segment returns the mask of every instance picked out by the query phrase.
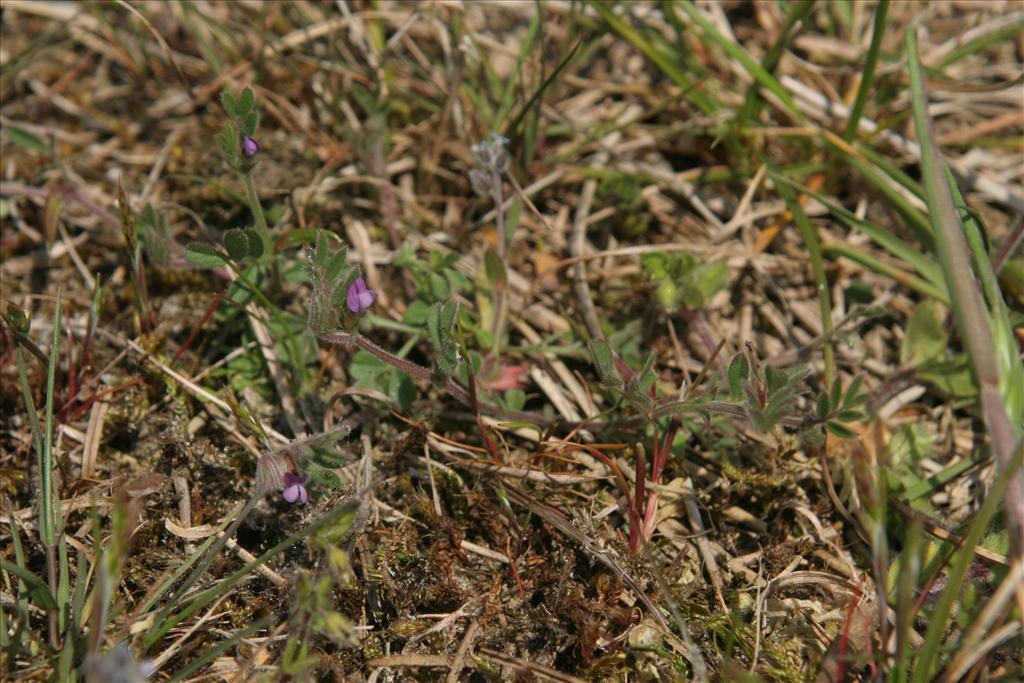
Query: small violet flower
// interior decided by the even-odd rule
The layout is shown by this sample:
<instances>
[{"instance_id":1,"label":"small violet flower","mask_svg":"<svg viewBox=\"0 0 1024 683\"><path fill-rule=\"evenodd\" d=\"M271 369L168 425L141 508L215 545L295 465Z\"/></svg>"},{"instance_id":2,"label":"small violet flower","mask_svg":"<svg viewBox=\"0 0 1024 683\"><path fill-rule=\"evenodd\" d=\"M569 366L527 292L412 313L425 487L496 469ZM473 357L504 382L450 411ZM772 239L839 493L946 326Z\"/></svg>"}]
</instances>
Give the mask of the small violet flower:
<instances>
[{"instance_id":1,"label":"small violet flower","mask_svg":"<svg viewBox=\"0 0 1024 683\"><path fill-rule=\"evenodd\" d=\"M368 289L364 278L361 276L350 284L346 296L346 302L349 309L354 313L359 313L368 309L372 304L377 295L375 290Z\"/></svg>"},{"instance_id":2,"label":"small violet flower","mask_svg":"<svg viewBox=\"0 0 1024 683\"><path fill-rule=\"evenodd\" d=\"M289 473L284 473L284 488L282 494L284 499L290 503L300 502L302 504L306 504L308 500L308 493L304 485L308 479L308 475L304 473L300 475Z\"/></svg>"},{"instance_id":3,"label":"small violet flower","mask_svg":"<svg viewBox=\"0 0 1024 683\"><path fill-rule=\"evenodd\" d=\"M247 157L253 157L260 149L260 144L252 137L247 135L243 137L242 146L243 154Z\"/></svg>"}]
</instances>

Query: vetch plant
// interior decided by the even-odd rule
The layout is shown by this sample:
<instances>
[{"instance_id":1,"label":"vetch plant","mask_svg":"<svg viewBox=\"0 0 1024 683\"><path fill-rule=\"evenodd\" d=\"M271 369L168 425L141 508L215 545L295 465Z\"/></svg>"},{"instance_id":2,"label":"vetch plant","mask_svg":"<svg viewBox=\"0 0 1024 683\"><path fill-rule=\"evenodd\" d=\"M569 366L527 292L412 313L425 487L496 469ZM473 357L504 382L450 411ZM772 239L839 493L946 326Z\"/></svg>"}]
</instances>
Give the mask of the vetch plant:
<instances>
[{"instance_id":1,"label":"vetch plant","mask_svg":"<svg viewBox=\"0 0 1024 683\"><path fill-rule=\"evenodd\" d=\"M245 253L258 259L266 257L273 253L273 242L252 175L255 162L254 158L261 147L254 137L259 121L259 114L255 101L255 95L251 88L246 88L237 98L228 88L222 92L221 100L225 110L232 120L225 123L218 137L219 146L228 165L240 175L245 186L249 205L255 220L255 234L259 237L261 244L246 247ZM225 242L227 247L227 236Z\"/></svg>"},{"instance_id":2,"label":"vetch plant","mask_svg":"<svg viewBox=\"0 0 1024 683\"><path fill-rule=\"evenodd\" d=\"M308 308L308 326L318 338L328 343L359 349L412 378L429 382L443 389L455 399L484 413L541 424L550 423L544 416L507 410L476 398L475 393L459 382L456 376L463 364L462 345L458 338L459 306L455 301L434 302L425 313L427 332L436 350L432 370L403 358L381 347L359 333L356 328L377 293L367 288L357 267L346 263L347 249L332 252L328 245L328 233L319 231L315 246L307 254L306 267L312 290Z\"/></svg>"}]
</instances>

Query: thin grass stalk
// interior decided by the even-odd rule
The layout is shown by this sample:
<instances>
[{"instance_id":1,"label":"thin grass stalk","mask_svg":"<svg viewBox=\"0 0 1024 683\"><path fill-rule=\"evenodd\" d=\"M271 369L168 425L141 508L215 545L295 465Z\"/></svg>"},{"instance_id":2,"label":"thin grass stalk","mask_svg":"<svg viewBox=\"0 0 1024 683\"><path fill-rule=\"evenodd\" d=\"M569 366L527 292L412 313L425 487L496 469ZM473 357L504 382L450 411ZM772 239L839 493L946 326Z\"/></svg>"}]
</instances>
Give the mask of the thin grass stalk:
<instances>
[{"instance_id":1,"label":"thin grass stalk","mask_svg":"<svg viewBox=\"0 0 1024 683\"><path fill-rule=\"evenodd\" d=\"M160 619L145 639L145 647L152 647L177 625L213 601L249 573L305 538L315 533L345 514L355 514L359 505L359 496L366 492L359 492L336 506L327 513L302 530L282 541L236 571L214 586L202 592L194 598L190 604L177 614ZM233 528L220 539L226 541L233 533ZM258 492L249 501L258 501L263 495ZM247 513L252 509L248 504L242 513ZM240 514L236 522L244 518L244 514ZM211 558L217 553L211 553Z\"/></svg>"},{"instance_id":2,"label":"thin grass stalk","mask_svg":"<svg viewBox=\"0 0 1024 683\"><path fill-rule=\"evenodd\" d=\"M806 124L806 118L790 94L777 79L737 43L724 36L706 16L689 0L673 0L667 9L672 12L675 7L679 7L706 35L710 41L716 44L730 57L740 63L757 83L774 94L784 106L788 114L801 125Z\"/></svg>"},{"instance_id":3,"label":"thin grass stalk","mask_svg":"<svg viewBox=\"0 0 1024 683\"><path fill-rule=\"evenodd\" d=\"M872 33L872 37L866 57L860 83L856 97L850 112L844 137L848 141L852 141L858 129L859 122L872 87L874 83L874 78L882 41L884 34L889 0L881 0L875 11Z\"/></svg>"},{"instance_id":4,"label":"thin grass stalk","mask_svg":"<svg viewBox=\"0 0 1024 683\"><path fill-rule=\"evenodd\" d=\"M894 666L890 673L892 683L903 683L907 678L913 650L910 640L914 617L914 592L916 591L920 572L920 547L923 530L921 519L914 517L908 527L904 544L901 554L896 590L896 622L895 626L896 646Z\"/></svg>"},{"instance_id":5,"label":"thin grass stalk","mask_svg":"<svg viewBox=\"0 0 1024 683\"><path fill-rule=\"evenodd\" d=\"M809 222L793 190L786 183L776 183L777 187L792 214L807 247L815 281L823 332L832 329L831 301L827 278L824 268L821 250L817 234ZM827 337L823 342L824 366L824 387L831 387L835 381L836 369L833 344Z\"/></svg>"},{"instance_id":6,"label":"thin grass stalk","mask_svg":"<svg viewBox=\"0 0 1024 683\"><path fill-rule=\"evenodd\" d=\"M766 53L762 61L763 68L769 73L773 73L790 43L794 37L789 34L797 24L801 22L809 15L815 4L815 0L800 0L800 2L792 6L783 25L779 31L778 36ZM760 97L755 86L751 86L748 90L744 103L737 117L736 124L739 129L745 128L749 119L759 111Z\"/></svg>"},{"instance_id":7,"label":"thin grass stalk","mask_svg":"<svg viewBox=\"0 0 1024 683\"><path fill-rule=\"evenodd\" d=\"M1006 497L1006 513L1013 553L1019 557L1024 551L1024 475L1009 468L1012 455L1020 442L1021 425L1014 423L1014 418L1020 418L1018 411L1011 417L1000 385L1001 369L989 314L976 285L975 275L970 264L970 252L948 182L945 164L941 157L927 110L928 97L917 49L916 29L912 27L906 35L914 119L921 150L923 183L934 229L937 256L946 275L955 320L978 387L982 412L991 440L994 455L1000 475L1010 477Z\"/></svg>"},{"instance_id":8,"label":"thin grass stalk","mask_svg":"<svg viewBox=\"0 0 1024 683\"><path fill-rule=\"evenodd\" d=\"M48 367L44 413L43 448L38 454L38 473L40 481L39 498L39 521L40 539L46 549L47 567L51 593L56 596L58 592L58 571L56 551L56 517L54 513L54 494L52 452L53 444L53 421L55 382L59 358L61 331L62 290L58 287ZM50 632L51 644L56 647L59 642L59 613L55 611L50 613Z\"/></svg>"},{"instance_id":9,"label":"thin grass stalk","mask_svg":"<svg viewBox=\"0 0 1024 683\"><path fill-rule=\"evenodd\" d=\"M179 683L185 680L237 644L246 638L269 626L271 622L271 616L266 616L239 630L225 640L220 642L207 650L200 656L189 663L165 681L167 683Z\"/></svg>"},{"instance_id":10,"label":"thin grass stalk","mask_svg":"<svg viewBox=\"0 0 1024 683\"><path fill-rule=\"evenodd\" d=\"M960 546L956 551L949 571L946 586L930 616L929 624L910 678L912 683L924 683L930 680L935 672L939 652L944 633L955 602L959 599L969 569L974 560L974 549L981 541L1012 483L1012 474L1019 471L1024 460L1024 440L1010 456L1007 469L999 474L971 524Z\"/></svg>"},{"instance_id":11,"label":"thin grass stalk","mask_svg":"<svg viewBox=\"0 0 1024 683\"><path fill-rule=\"evenodd\" d=\"M695 81L687 76L676 64L674 55L668 55L657 48L648 39L622 18L615 14L611 4L598 0L591 0L590 5L612 30L641 52L678 86L687 92L687 97L705 114L709 114L719 109L719 105L710 97L695 87ZM671 4L667 9L671 11Z\"/></svg>"},{"instance_id":12,"label":"thin grass stalk","mask_svg":"<svg viewBox=\"0 0 1024 683\"><path fill-rule=\"evenodd\" d=\"M15 355L21 389L28 419L32 435L34 452L38 454L42 453L43 441L39 426L38 414L32 394L21 344L16 342ZM47 358L47 366L49 362Z\"/></svg>"},{"instance_id":13,"label":"thin grass stalk","mask_svg":"<svg viewBox=\"0 0 1024 683\"><path fill-rule=\"evenodd\" d=\"M175 591L166 605L158 613L150 630L145 639L145 645L147 649L155 644L175 625L202 607L202 605L196 606L193 602L194 611L187 608L176 617L170 617L170 613L196 582L198 582L243 521L264 495L264 491L258 490L251 495L223 535L219 535L202 560L180 586Z\"/></svg>"},{"instance_id":14,"label":"thin grass stalk","mask_svg":"<svg viewBox=\"0 0 1024 683\"><path fill-rule=\"evenodd\" d=\"M923 296L935 299L944 303L948 303L948 293L938 289L934 285L882 260L866 252L845 243L836 242L823 245L822 249L824 253L838 255L860 264L877 273L888 277L899 283L904 284Z\"/></svg>"},{"instance_id":15,"label":"thin grass stalk","mask_svg":"<svg viewBox=\"0 0 1024 683\"><path fill-rule=\"evenodd\" d=\"M505 321L507 304L506 300L507 274L509 270L508 261L506 250L507 242L502 177L498 170L492 166L490 170L492 187L491 195L495 206L498 243L498 254L505 276L494 283L495 292L494 309L494 318L492 324L492 352L497 354L500 348Z\"/></svg>"}]
</instances>

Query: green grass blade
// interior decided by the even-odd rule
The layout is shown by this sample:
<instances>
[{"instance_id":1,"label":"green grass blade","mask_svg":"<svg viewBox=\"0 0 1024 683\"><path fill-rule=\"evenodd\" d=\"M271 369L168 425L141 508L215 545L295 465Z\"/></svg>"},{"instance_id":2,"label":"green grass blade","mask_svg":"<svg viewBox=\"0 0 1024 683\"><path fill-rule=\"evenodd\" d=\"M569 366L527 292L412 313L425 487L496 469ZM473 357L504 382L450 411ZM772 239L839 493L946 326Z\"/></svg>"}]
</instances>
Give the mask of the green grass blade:
<instances>
[{"instance_id":1,"label":"green grass blade","mask_svg":"<svg viewBox=\"0 0 1024 683\"><path fill-rule=\"evenodd\" d=\"M180 567L146 598L142 605L135 611L140 614L144 614L180 580L197 561L203 557L205 552L219 539L215 533L205 540ZM221 525L218 531L223 531L230 523L230 518Z\"/></svg>"},{"instance_id":2,"label":"green grass blade","mask_svg":"<svg viewBox=\"0 0 1024 683\"><path fill-rule=\"evenodd\" d=\"M923 296L934 298L939 301L948 302L948 294L934 285L903 270L853 246L839 242L822 245L823 253L838 255L860 264L877 273L890 278L913 289Z\"/></svg>"},{"instance_id":3,"label":"green grass blade","mask_svg":"<svg viewBox=\"0 0 1024 683\"><path fill-rule=\"evenodd\" d=\"M50 353L48 366L44 415L43 447L38 456L38 472L40 479L39 520L40 540L48 547L52 547L56 541L55 534L56 519L54 512L54 498L52 457L53 435L53 419L55 380L59 358L61 331L61 313L62 309L61 290L59 288L57 293Z\"/></svg>"},{"instance_id":4,"label":"green grass blade","mask_svg":"<svg viewBox=\"0 0 1024 683\"><path fill-rule=\"evenodd\" d=\"M927 216L898 191L884 175L880 173L865 159L858 154L842 140L830 132L824 132L823 139L831 146L873 186L884 195L886 199L902 216L919 241L927 247L931 248L933 241L932 227ZM891 179L900 182L897 178Z\"/></svg>"},{"instance_id":5,"label":"green grass blade","mask_svg":"<svg viewBox=\"0 0 1024 683\"><path fill-rule=\"evenodd\" d=\"M1013 39L1024 32L1024 18L1001 26L995 27L993 31L985 33L973 39L952 51L938 60L932 69L939 70L969 55L983 50L994 44Z\"/></svg>"},{"instance_id":6,"label":"green grass blade","mask_svg":"<svg viewBox=\"0 0 1024 683\"><path fill-rule=\"evenodd\" d=\"M210 648L199 657L192 661L168 679L165 683L180 683L244 639L268 626L271 621L270 617L264 617L233 634L225 640Z\"/></svg>"},{"instance_id":7,"label":"green grass blade","mask_svg":"<svg viewBox=\"0 0 1024 683\"><path fill-rule=\"evenodd\" d=\"M809 15L814 6L814 0L803 0L792 5L778 36L766 53L762 61L762 65L766 71L773 74L786 49L796 35L790 35L792 30ZM749 119L757 114L761 100L757 88L752 86L748 89L744 104L737 117L736 124L740 130L745 128Z\"/></svg>"},{"instance_id":8,"label":"green grass blade","mask_svg":"<svg viewBox=\"0 0 1024 683\"><path fill-rule=\"evenodd\" d=\"M1024 550L1024 477L1009 470L1012 455L1022 441L1019 414L1009 415L1002 382L1000 353L993 341L992 317L982 301L971 265L968 245L948 179L946 166L940 154L927 109L928 97L917 49L916 29L912 27L907 33L906 38L914 119L918 139L920 143L923 184L934 230L937 255L946 275L954 317L979 390L981 408L992 443L993 451L1000 476L1012 477L1006 497L1006 514L1013 551L1018 557Z\"/></svg>"},{"instance_id":9,"label":"green grass blade","mask_svg":"<svg viewBox=\"0 0 1024 683\"><path fill-rule=\"evenodd\" d=\"M694 87L696 83L685 74L674 62L671 56L665 54L656 48L650 40L613 12L613 6L605 2L597 1L590 4L604 22L608 24L612 31L631 44L649 59L671 79L676 85L687 91L687 98L693 101L703 113L708 114L713 112L719 108L713 100Z\"/></svg>"},{"instance_id":10,"label":"green grass blade","mask_svg":"<svg viewBox=\"0 0 1024 683\"><path fill-rule=\"evenodd\" d=\"M282 541L211 588L204 591L194 598L188 606L175 615L157 620L145 638L145 646L148 650L177 625L222 595L248 574L274 557L285 551L303 539L325 527L345 515L353 515L359 507L358 495L340 504L310 525ZM224 539L230 536L226 533Z\"/></svg>"},{"instance_id":11,"label":"green grass blade","mask_svg":"<svg viewBox=\"0 0 1024 683\"><path fill-rule=\"evenodd\" d=\"M706 34L709 39L720 47L732 58L737 60L758 84L774 94L784 105L788 113L800 124L806 123L806 119L790 94L773 75L754 59L739 45L720 33L716 27L688 0L677 0L666 6L666 11L673 12L675 7L679 7Z\"/></svg>"},{"instance_id":12,"label":"green grass blade","mask_svg":"<svg viewBox=\"0 0 1024 683\"><path fill-rule=\"evenodd\" d=\"M515 68L505 85L497 112L492 123L492 131L500 132L502 125L513 107L515 93L523 72L523 66L540 33L542 14L542 8L538 5L527 31L525 38L522 43Z\"/></svg>"},{"instance_id":13,"label":"green grass blade","mask_svg":"<svg viewBox=\"0 0 1024 683\"><path fill-rule=\"evenodd\" d=\"M0 557L0 568L18 577L24 582L30 595L37 607L43 610L53 610L57 608L56 600L47 586L46 582L34 573L16 564Z\"/></svg>"},{"instance_id":14,"label":"green grass blade","mask_svg":"<svg viewBox=\"0 0 1024 683\"><path fill-rule=\"evenodd\" d=\"M34 451L38 454L42 454L43 444L42 434L40 430L38 413L34 401L22 350L19 344L15 350L15 356L19 377L19 382L33 439Z\"/></svg>"},{"instance_id":15,"label":"green grass blade","mask_svg":"<svg viewBox=\"0 0 1024 683\"><path fill-rule=\"evenodd\" d=\"M874 82L874 77L883 36L884 36L889 0L881 0L875 11L871 42L867 53L859 87L855 100L851 108L844 137L848 142L856 136L860 119Z\"/></svg>"},{"instance_id":16,"label":"green grass blade","mask_svg":"<svg viewBox=\"0 0 1024 683\"><path fill-rule=\"evenodd\" d=\"M831 302L827 279L824 269L821 250L817 233L811 225L792 188L787 183L778 183L777 187L792 214L806 245L814 276L823 332L832 329ZM831 338L826 338L823 343L825 369L823 382L825 387L831 387L836 378L836 369L833 344ZM777 175L777 171L771 168L773 175Z\"/></svg>"},{"instance_id":17,"label":"green grass blade","mask_svg":"<svg viewBox=\"0 0 1024 683\"><path fill-rule=\"evenodd\" d=\"M66 633L68 628L71 601L70 578L67 543L65 534L61 533L57 542L58 556L58 582L57 587L58 615L58 625L61 633Z\"/></svg>"},{"instance_id":18,"label":"green grass blade","mask_svg":"<svg viewBox=\"0 0 1024 683\"><path fill-rule=\"evenodd\" d=\"M913 266L915 270L933 285L938 299L948 304L948 296L945 291L945 281L940 267L933 261L919 252L912 246L876 223L863 219L831 199L807 188L784 176L771 175L777 182L789 185L798 191L807 194L821 203L851 228L861 231L893 256L902 260Z\"/></svg>"},{"instance_id":19,"label":"green grass blade","mask_svg":"<svg viewBox=\"0 0 1024 683\"><path fill-rule=\"evenodd\" d=\"M918 588L921 564L921 544L923 532L921 519L914 517L908 526L902 550L898 559L899 567L896 584L896 622L895 626L896 646L895 666L891 674L892 683L902 683L906 680L913 651L911 644L911 632L913 628L915 594Z\"/></svg>"},{"instance_id":20,"label":"green grass blade","mask_svg":"<svg viewBox=\"0 0 1024 683\"><path fill-rule=\"evenodd\" d=\"M912 683L924 683L930 679L935 670L943 635L955 603L959 597L969 568L974 561L974 549L979 543L994 517L1015 473L1019 473L1024 457L1024 441L1010 457L1007 467L997 478L970 526L948 572L947 584L928 620L929 624L914 667L911 679Z\"/></svg>"}]
</instances>

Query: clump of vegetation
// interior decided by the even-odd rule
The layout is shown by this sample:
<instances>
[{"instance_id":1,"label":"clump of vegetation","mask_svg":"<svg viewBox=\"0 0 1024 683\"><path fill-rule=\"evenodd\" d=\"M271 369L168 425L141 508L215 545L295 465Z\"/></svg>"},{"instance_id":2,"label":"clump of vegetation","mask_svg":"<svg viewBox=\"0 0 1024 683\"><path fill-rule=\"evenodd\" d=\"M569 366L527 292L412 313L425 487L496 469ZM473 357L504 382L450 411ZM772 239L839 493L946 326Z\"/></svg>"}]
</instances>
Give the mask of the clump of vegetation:
<instances>
[{"instance_id":1,"label":"clump of vegetation","mask_svg":"<svg viewBox=\"0 0 1024 683\"><path fill-rule=\"evenodd\" d=\"M561 680L1011 680L1024 660L1024 382L1019 169L1021 17L990 6L795 3L705 6L683 0L652 5L592 2L575 5L417 5L187 4L57 6L9 2L3 17L0 219L3 223L3 444L0 450L0 644L4 677L21 680Z\"/></svg>"}]
</instances>

